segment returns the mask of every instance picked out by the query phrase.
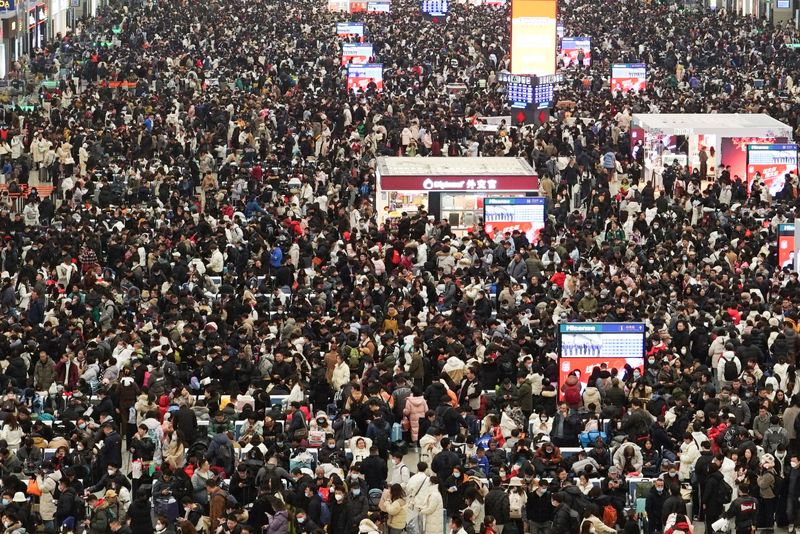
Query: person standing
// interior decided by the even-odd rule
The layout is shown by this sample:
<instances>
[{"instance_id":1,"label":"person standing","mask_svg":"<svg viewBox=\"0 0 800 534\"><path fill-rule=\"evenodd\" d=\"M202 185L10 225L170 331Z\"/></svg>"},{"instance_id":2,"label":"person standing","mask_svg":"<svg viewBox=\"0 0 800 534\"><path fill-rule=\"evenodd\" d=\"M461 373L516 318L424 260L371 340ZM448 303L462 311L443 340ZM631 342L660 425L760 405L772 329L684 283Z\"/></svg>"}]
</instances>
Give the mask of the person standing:
<instances>
[{"instance_id":1,"label":"person standing","mask_svg":"<svg viewBox=\"0 0 800 534\"><path fill-rule=\"evenodd\" d=\"M750 486L744 483L739 485L739 497L732 502L725 514L725 517L735 519L735 530L736 534L754 534L756 530L756 520L758 513L758 501L750 495Z\"/></svg>"}]
</instances>

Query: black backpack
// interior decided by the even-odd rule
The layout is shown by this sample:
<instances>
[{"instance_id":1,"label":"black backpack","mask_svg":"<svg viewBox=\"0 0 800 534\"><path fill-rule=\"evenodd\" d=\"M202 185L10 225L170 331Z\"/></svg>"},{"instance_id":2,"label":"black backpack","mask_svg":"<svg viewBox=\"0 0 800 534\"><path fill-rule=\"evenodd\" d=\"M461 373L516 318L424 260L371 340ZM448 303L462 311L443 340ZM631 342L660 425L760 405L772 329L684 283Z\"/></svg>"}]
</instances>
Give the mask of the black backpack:
<instances>
[{"instance_id":1,"label":"black backpack","mask_svg":"<svg viewBox=\"0 0 800 534\"><path fill-rule=\"evenodd\" d=\"M580 527L582 520L580 515L575 509L569 509L570 534L578 534L580 531Z\"/></svg>"},{"instance_id":2,"label":"black backpack","mask_svg":"<svg viewBox=\"0 0 800 534\"><path fill-rule=\"evenodd\" d=\"M232 444L226 443L219 447L218 452L218 459L219 467L225 470L226 474L231 474L233 470L234 456L234 452Z\"/></svg>"},{"instance_id":3,"label":"black backpack","mask_svg":"<svg viewBox=\"0 0 800 534\"><path fill-rule=\"evenodd\" d=\"M739 371L735 361L732 356L732 358L725 358L725 361L723 369L723 373L725 381L732 381L739 377Z\"/></svg>"},{"instance_id":4,"label":"black backpack","mask_svg":"<svg viewBox=\"0 0 800 534\"><path fill-rule=\"evenodd\" d=\"M719 493L723 503L724 504L730 503L732 499L733 492L731 487L725 480L721 480L719 487Z\"/></svg>"},{"instance_id":5,"label":"black backpack","mask_svg":"<svg viewBox=\"0 0 800 534\"><path fill-rule=\"evenodd\" d=\"M374 445L382 452L388 451L390 448L390 438L389 433L386 428L386 424L382 425L375 425L375 436Z\"/></svg>"}]
</instances>

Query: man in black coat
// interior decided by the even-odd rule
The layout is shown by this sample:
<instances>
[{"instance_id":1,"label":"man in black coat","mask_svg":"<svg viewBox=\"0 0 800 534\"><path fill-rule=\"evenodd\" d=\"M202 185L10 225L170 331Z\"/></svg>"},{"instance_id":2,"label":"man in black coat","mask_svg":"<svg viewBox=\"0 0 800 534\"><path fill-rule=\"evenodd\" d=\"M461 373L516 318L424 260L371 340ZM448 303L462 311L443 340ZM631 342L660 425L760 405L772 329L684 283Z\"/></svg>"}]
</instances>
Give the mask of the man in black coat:
<instances>
[{"instance_id":1,"label":"man in black coat","mask_svg":"<svg viewBox=\"0 0 800 534\"><path fill-rule=\"evenodd\" d=\"M510 520L510 504L508 495L503 489L501 485L501 479L497 476L492 476L492 488L488 493L485 498L484 504L485 508L485 514L490 515L495 518L497 526L501 527Z\"/></svg>"},{"instance_id":2,"label":"man in black coat","mask_svg":"<svg viewBox=\"0 0 800 534\"><path fill-rule=\"evenodd\" d=\"M663 523L662 518L666 518L662 514L664 506L669 496L662 477L659 477L651 488L646 498L646 509L648 520L648 528L650 533L655 533L663 530Z\"/></svg>"},{"instance_id":3,"label":"man in black coat","mask_svg":"<svg viewBox=\"0 0 800 534\"><path fill-rule=\"evenodd\" d=\"M121 437L114 427L112 423L105 423L102 428L104 435L103 446L100 453L100 465L106 465L113 464L117 466L122 466Z\"/></svg>"},{"instance_id":4,"label":"man in black coat","mask_svg":"<svg viewBox=\"0 0 800 534\"><path fill-rule=\"evenodd\" d=\"M572 511L565 501L565 495L561 492L557 492L551 498L552 505L555 509L553 517L551 532L560 533L573 532L571 516Z\"/></svg>"},{"instance_id":5,"label":"man in black coat","mask_svg":"<svg viewBox=\"0 0 800 534\"><path fill-rule=\"evenodd\" d=\"M370 456L361 461L361 470L364 474L368 489L383 488L388 476L388 469L386 461L380 457L378 448L374 446L370 448Z\"/></svg>"},{"instance_id":6,"label":"man in black coat","mask_svg":"<svg viewBox=\"0 0 800 534\"><path fill-rule=\"evenodd\" d=\"M178 411L172 413L173 424L174 428L181 431L186 441L190 444L194 442L197 428L197 418L193 410L190 409L187 404L182 404Z\"/></svg>"},{"instance_id":7,"label":"man in black coat","mask_svg":"<svg viewBox=\"0 0 800 534\"><path fill-rule=\"evenodd\" d=\"M720 518L723 512L725 504L721 489L721 485L725 483L723 475L719 470L719 466L716 462L712 462L709 466L709 474L705 483L702 494L702 504L705 515L706 527L706 532L713 532L711 525L713 522Z\"/></svg>"},{"instance_id":8,"label":"man in black coat","mask_svg":"<svg viewBox=\"0 0 800 534\"><path fill-rule=\"evenodd\" d=\"M712 462L714 457L710 449L711 445L709 441L703 441L700 445L700 457L696 460L694 468L695 476L693 486L693 503L698 510L700 519L704 517L704 511L702 506L698 506L702 497L701 493L704 491L704 484L709 474L709 467Z\"/></svg>"}]
</instances>

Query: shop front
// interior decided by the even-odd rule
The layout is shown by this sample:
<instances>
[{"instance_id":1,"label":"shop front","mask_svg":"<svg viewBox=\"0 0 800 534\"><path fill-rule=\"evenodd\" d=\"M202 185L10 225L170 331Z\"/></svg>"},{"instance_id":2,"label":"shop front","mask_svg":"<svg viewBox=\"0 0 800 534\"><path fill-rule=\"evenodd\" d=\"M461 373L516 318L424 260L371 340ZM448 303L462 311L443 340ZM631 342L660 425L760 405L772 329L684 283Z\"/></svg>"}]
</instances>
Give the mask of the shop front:
<instances>
[{"instance_id":1,"label":"shop front","mask_svg":"<svg viewBox=\"0 0 800 534\"><path fill-rule=\"evenodd\" d=\"M419 158L383 157L378 159L377 174L377 210L379 223L400 217L404 212L412 215L424 209L433 218L448 221L455 233L464 233L480 225L484 207L483 202L486 197L496 198L534 196L538 190L538 178L532 167L523 158Z\"/></svg>"},{"instance_id":2,"label":"shop front","mask_svg":"<svg viewBox=\"0 0 800 534\"><path fill-rule=\"evenodd\" d=\"M662 176L664 169L676 161L690 170L699 169L706 174L702 179L713 179L719 175L720 167L730 166L731 177L746 178L747 154L747 145L792 142L792 128L766 114L634 114L632 118L631 139L632 155L636 157L638 150L644 150L644 177L658 189L663 187Z\"/></svg>"}]
</instances>

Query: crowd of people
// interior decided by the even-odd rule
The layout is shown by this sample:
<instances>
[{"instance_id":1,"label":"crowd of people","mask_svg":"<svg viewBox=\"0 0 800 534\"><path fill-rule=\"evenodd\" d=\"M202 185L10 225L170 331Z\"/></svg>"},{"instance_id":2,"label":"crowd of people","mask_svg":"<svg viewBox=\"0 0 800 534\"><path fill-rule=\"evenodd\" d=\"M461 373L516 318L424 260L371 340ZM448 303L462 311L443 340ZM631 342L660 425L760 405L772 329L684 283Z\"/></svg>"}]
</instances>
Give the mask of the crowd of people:
<instances>
[{"instance_id":1,"label":"crowd of people","mask_svg":"<svg viewBox=\"0 0 800 534\"><path fill-rule=\"evenodd\" d=\"M318 1L174 1L113 3L13 67L19 75L59 77L58 88L40 88L26 100L33 108L0 109L3 189L0 199L0 510L4 534L84 532L91 534L290 534L435 534L690 533L703 520L706 532L784 527L800 522L798 274L778 265L776 228L797 215L798 177L788 175L782 192L749 194L740 177L670 168L662 191L643 181L641 163L631 156L630 121L635 112L764 112L798 128L794 30L760 19L660 2L615 3L572 0L559 6L566 35L592 36L591 67L565 67L550 123L522 130L503 123L495 134L478 134L479 119L509 113L496 75L509 65L508 7L452 4L446 20L428 21L411 0L393 0L390 14L337 13ZM490 239L479 227L459 235L423 210L379 223L374 208L376 157L522 156L538 170L550 217L536 244L517 231ZM645 323L646 363L617 369L603 365L559 383L557 325L580 321ZM384 73L384 89L348 94L335 22L362 21ZM643 93L610 94L608 76L612 62L647 62L648 88ZM41 199L36 187L51 183L53 194ZM453 95L450 83L463 83L467 90Z\"/></svg>"}]
</instances>

